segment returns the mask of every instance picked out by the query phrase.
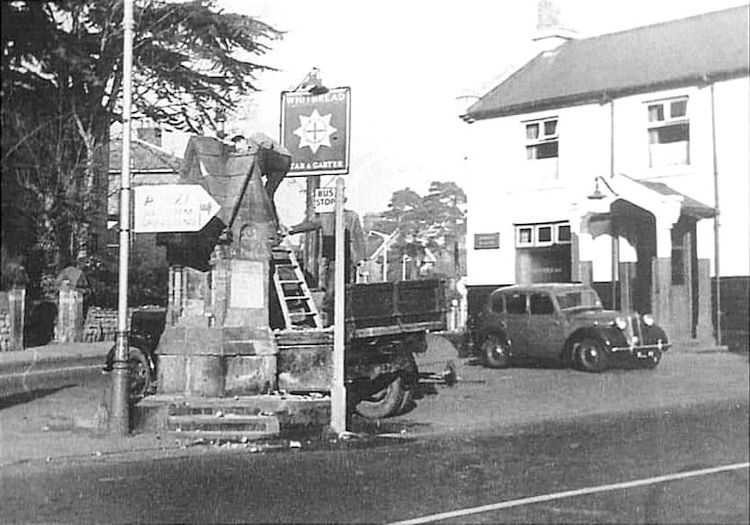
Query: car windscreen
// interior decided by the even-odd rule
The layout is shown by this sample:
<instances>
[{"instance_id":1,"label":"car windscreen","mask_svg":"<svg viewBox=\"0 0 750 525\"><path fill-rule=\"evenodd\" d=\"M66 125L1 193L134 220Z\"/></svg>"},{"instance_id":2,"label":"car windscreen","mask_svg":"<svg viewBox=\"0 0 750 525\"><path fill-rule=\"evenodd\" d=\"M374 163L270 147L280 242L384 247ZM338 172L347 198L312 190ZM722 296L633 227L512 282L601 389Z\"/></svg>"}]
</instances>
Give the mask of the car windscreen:
<instances>
[{"instance_id":1,"label":"car windscreen","mask_svg":"<svg viewBox=\"0 0 750 525\"><path fill-rule=\"evenodd\" d=\"M560 309L563 310L578 308L601 308L602 306L601 302L597 294L594 290L570 290L572 291L562 292L555 295Z\"/></svg>"}]
</instances>

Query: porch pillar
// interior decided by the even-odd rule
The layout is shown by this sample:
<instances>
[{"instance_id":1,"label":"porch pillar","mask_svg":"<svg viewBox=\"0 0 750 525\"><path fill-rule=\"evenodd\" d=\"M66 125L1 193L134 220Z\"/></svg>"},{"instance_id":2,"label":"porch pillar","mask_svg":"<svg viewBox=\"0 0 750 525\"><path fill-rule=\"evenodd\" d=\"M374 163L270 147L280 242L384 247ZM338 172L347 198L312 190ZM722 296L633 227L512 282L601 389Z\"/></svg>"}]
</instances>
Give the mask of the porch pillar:
<instances>
[{"instance_id":1,"label":"porch pillar","mask_svg":"<svg viewBox=\"0 0 750 525\"><path fill-rule=\"evenodd\" d=\"M593 282L593 239L590 233L583 232L573 236L573 242L572 251L575 255L572 256L573 262L571 279L577 281L587 286L591 286Z\"/></svg>"}]
</instances>

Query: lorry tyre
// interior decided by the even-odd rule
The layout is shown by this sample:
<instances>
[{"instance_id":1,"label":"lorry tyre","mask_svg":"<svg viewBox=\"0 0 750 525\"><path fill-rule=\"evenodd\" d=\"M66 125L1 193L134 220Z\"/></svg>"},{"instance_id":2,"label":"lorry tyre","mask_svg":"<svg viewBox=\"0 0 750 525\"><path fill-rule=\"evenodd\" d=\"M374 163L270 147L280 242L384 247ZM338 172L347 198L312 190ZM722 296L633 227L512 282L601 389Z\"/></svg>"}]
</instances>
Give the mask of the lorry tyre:
<instances>
[{"instance_id":1,"label":"lorry tyre","mask_svg":"<svg viewBox=\"0 0 750 525\"><path fill-rule=\"evenodd\" d=\"M405 388L404 379L401 375L396 375L379 390L366 397L361 398L356 407L357 412L364 417L375 419L389 417L398 414L404 405L405 397L413 395L413 390L408 390Z\"/></svg>"},{"instance_id":2,"label":"lorry tyre","mask_svg":"<svg viewBox=\"0 0 750 525\"><path fill-rule=\"evenodd\" d=\"M148 358L140 348L130 346L128 363L129 365L129 382L130 402L135 403L144 397L150 392L152 385L152 381L151 366Z\"/></svg>"}]
</instances>

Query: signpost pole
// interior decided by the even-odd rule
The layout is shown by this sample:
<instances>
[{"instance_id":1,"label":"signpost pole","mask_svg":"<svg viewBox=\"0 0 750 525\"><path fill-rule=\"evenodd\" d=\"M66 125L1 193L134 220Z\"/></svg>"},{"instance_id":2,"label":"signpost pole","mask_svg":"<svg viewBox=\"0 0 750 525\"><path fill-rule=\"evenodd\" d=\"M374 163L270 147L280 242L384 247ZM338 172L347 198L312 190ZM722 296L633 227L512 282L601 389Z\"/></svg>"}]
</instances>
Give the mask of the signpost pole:
<instances>
[{"instance_id":1,"label":"signpost pole","mask_svg":"<svg viewBox=\"0 0 750 525\"><path fill-rule=\"evenodd\" d=\"M319 248L318 247L319 235L318 231L313 231L305 234L304 245L304 258L305 268L309 274L313 276L315 280L312 286L320 287L321 278L319 274L318 261ZM320 176L314 175L307 177L306 184L306 212L305 219L311 221L315 218L314 201L315 190L320 187Z\"/></svg>"},{"instance_id":2,"label":"signpost pole","mask_svg":"<svg viewBox=\"0 0 750 525\"><path fill-rule=\"evenodd\" d=\"M130 169L132 76L133 28L133 0L124 0L123 31L123 115L121 186L120 190L119 247L118 327L116 334L116 347L113 365L109 419L109 434L123 436L130 432L129 423L128 389L129 385L127 315L128 270L130 233Z\"/></svg>"},{"instance_id":3,"label":"signpost pole","mask_svg":"<svg viewBox=\"0 0 750 525\"><path fill-rule=\"evenodd\" d=\"M340 177L336 180L335 222L335 279L334 302L334 339L333 362L333 383L331 389L331 429L339 435L346 431L346 391L344 383L345 322L345 285L344 220L344 179Z\"/></svg>"}]
</instances>

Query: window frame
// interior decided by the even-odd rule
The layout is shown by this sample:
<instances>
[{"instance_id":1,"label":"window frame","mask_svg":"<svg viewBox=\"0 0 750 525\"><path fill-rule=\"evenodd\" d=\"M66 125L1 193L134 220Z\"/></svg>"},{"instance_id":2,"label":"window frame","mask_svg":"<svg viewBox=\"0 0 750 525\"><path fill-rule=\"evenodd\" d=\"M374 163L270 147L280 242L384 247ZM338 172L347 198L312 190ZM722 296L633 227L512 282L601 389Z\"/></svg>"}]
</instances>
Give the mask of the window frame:
<instances>
[{"instance_id":1,"label":"window frame","mask_svg":"<svg viewBox=\"0 0 750 525\"><path fill-rule=\"evenodd\" d=\"M528 307L527 307L529 315L534 316L547 316L554 315L556 312L555 300L552 294L548 292L538 291L540 292L530 292L528 295ZM547 312L534 312L534 296L542 297L548 299L551 310Z\"/></svg>"},{"instance_id":2,"label":"window frame","mask_svg":"<svg viewBox=\"0 0 750 525\"><path fill-rule=\"evenodd\" d=\"M541 224L535 225L534 229L535 237L535 247L543 247L552 246L555 242L555 225L551 223L543 223ZM541 239L540 230L549 228L549 241L542 241Z\"/></svg>"},{"instance_id":3,"label":"window frame","mask_svg":"<svg viewBox=\"0 0 750 525\"><path fill-rule=\"evenodd\" d=\"M663 168L671 166L687 166L691 165L689 96L684 95L649 101L644 102L646 109L646 134L649 156L649 167L655 169ZM686 151L684 162L667 163L655 162L653 149L658 148L663 145L678 143L684 143L686 147ZM687 131L687 136L685 140L681 140L669 142L652 142L653 133L659 134L660 131L677 126L685 126ZM677 116L672 116L674 105L684 103L684 114ZM651 109L655 107L661 107L661 119L651 120Z\"/></svg>"},{"instance_id":4,"label":"window frame","mask_svg":"<svg viewBox=\"0 0 750 525\"><path fill-rule=\"evenodd\" d=\"M560 123L557 115L537 119L522 121L524 128L526 159L528 161L542 161L552 159L559 159L559 127ZM538 150L541 146L555 143L555 155L542 157L538 157ZM536 137L529 137L529 129L533 126L537 126L538 132ZM553 133L547 133L547 124L554 122L554 129ZM531 151L535 152L533 156L529 156Z\"/></svg>"},{"instance_id":5,"label":"window frame","mask_svg":"<svg viewBox=\"0 0 750 525\"><path fill-rule=\"evenodd\" d=\"M571 226L569 222L563 223L561 222L554 225L555 244L572 244L572 230ZM569 228L568 229L568 240L562 240L560 234L560 229L565 227Z\"/></svg>"},{"instance_id":6,"label":"window frame","mask_svg":"<svg viewBox=\"0 0 750 525\"><path fill-rule=\"evenodd\" d=\"M524 248L533 247L535 246L535 230L534 225L516 225L516 247ZM522 242L521 237L521 231L528 229L529 231L529 242Z\"/></svg>"},{"instance_id":7,"label":"window frame","mask_svg":"<svg viewBox=\"0 0 750 525\"><path fill-rule=\"evenodd\" d=\"M529 294L526 292L516 292L512 293L506 293L504 298L505 314L508 315L514 315L525 316L529 315L529 301L528 303ZM515 296L522 296L524 308L523 312L511 311L509 307L511 303L510 304L510 299Z\"/></svg>"},{"instance_id":8,"label":"window frame","mask_svg":"<svg viewBox=\"0 0 750 525\"><path fill-rule=\"evenodd\" d=\"M549 222L514 224L515 232L515 248L525 248L548 247L560 244L567 245L572 243L573 231L569 221L551 221ZM550 236L548 241L540 241L540 230L544 228L550 228ZM567 227L569 231L569 240L560 240L560 228ZM522 241L521 237L523 232L529 230L529 241Z\"/></svg>"}]
</instances>

